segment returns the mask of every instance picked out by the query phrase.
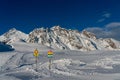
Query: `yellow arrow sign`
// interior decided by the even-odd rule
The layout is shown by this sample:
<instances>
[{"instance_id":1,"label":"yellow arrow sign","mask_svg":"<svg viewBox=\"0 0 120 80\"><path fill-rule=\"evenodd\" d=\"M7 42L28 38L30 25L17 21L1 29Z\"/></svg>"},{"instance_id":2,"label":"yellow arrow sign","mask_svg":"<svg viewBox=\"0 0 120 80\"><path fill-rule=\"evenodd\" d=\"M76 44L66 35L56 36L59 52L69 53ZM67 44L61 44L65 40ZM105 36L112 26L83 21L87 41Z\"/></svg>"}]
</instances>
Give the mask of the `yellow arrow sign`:
<instances>
[{"instance_id":1,"label":"yellow arrow sign","mask_svg":"<svg viewBox=\"0 0 120 80\"><path fill-rule=\"evenodd\" d=\"M36 57L40 56L39 55L39 53L37 49L35 49L34 52L33 56L34 55Z\"/></svg>"}]
</instances>

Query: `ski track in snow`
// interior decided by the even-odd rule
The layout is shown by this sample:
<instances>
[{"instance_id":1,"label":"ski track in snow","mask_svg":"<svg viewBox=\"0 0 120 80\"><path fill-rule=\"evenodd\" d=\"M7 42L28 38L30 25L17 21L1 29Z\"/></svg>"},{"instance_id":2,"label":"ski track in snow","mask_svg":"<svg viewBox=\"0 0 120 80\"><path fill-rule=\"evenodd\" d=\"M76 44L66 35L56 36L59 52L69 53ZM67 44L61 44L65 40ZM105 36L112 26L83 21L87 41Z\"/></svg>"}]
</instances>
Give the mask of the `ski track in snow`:
<instances>
[{"instance_id":1,"label":"ski track in snow","mask_svg":"<svg viewBox=\"0 0 120 80\"><path fill-rule=\"evenodd\" d=\"M82 52L78 51L62 50L53 50L54 54L54 56L52 59L52 67L51 71L49 71L48 66L49 65L47 55L47 50L51 49L50 48L43 46L35 44L34 45L25 43L16 43L14 44L13 44L16 49L15 51L9 52L4 52L0 53L0 62L1 60L0 67L0 80L49 80L63 80L61 79L68 80L118 80L120 79L119 74L120 76L120 51L100 51ZM38 72L35 71L35 59L33 55L33 51L31 50L34 50L35 46L39 49L40 53L38 67ZM20 47L20 51L19 49Z\"/></svg>"}]
</instances>

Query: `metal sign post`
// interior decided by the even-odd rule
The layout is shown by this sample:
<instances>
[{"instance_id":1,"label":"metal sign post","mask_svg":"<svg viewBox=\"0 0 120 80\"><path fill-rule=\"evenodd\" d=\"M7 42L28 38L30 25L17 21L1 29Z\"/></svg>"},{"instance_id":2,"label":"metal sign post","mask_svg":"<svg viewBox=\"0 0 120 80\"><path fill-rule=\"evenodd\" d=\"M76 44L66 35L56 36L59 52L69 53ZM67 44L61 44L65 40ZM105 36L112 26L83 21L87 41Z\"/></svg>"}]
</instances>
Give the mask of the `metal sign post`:
<instances>
[{"instance_id":1,"label":"metal sign post","mask_svg":"<svg viewBox=\"0 0 120 80\"><path fill-rule=\"evenodd\" d=\"M38 59L39 53L37 49L35 49L34 52L34 54L33 54L35 58L36 67L36 71L38 71Z\"/></svg>"},{"instance_id":2,"label":"metal sign post","mask_svg":"<svg viewBox=\"0 0 120 80\"><path fill-rule=\"evenodd\" d=\"M51 77L51 68L53 55L53 51L49 50L48 53L49 63L49 67L50 75Z\"/></svg>"}]
</instances>

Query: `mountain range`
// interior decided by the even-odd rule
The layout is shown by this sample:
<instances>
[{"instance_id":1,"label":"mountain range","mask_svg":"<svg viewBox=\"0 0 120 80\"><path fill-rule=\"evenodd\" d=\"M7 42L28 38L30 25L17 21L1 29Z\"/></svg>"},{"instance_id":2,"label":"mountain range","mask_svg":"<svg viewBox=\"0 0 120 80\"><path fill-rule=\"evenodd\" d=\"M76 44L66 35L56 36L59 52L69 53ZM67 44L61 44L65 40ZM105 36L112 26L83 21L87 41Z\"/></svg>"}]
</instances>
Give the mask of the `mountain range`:
<instances>
[{"instance_id":1,"label":"mountain range","mask_svg":"<svg viewBox=\"0 0 120 80\"><path fill-rule=\"evenodd\" d=\"M104 38L106 39L100 38L96 38L96 35L93 33L89 32L85 30L84 30L81 32L77 31L79 30L74 30L62 28L59 26L55 26L51 28L37 28L32 31L28 34L26 34L20 31L15 29L16 28L11 29L7 32L0 36L0 41L2 42L4 41L9 44L12 43L19 41L25 42L28 43L36 43L50 47L54 49L71 50L85 51L100 50L120 50L120 42L114 39L110 38Z\"/></svg>"}]
</instances>

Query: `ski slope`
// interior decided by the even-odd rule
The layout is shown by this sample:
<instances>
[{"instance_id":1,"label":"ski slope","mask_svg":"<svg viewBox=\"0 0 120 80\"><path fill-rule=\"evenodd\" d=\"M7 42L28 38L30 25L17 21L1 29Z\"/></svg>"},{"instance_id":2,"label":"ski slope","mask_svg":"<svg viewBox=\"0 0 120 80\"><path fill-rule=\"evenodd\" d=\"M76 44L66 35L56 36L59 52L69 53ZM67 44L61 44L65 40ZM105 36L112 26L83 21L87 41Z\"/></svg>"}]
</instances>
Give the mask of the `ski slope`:
<instances>
[{"instance_id":1,"label":"ski slope","mask_svg":"<svg viewBox=\"0 0 120 80\"><path fill-rule=\"evenodd\" d=\"M0 80L119 80L120 78L120 51L109 51L105 50L103 51L97 50L95 51L85 52L70 50L64 50L54 49L38 44L20 42L16 42L11 44L15 47L15 51L5 52L0 52ZM47 52L48 50L52 50L54 53L52 60L52 68L50 71L48 67L49 63L47 56ZM40 54L38 62L38 71L35 70L36 66L35 61L35 57L33 56L33 52L36 48L39 50L39 54Z\"/></svg>"}]
</instances>

